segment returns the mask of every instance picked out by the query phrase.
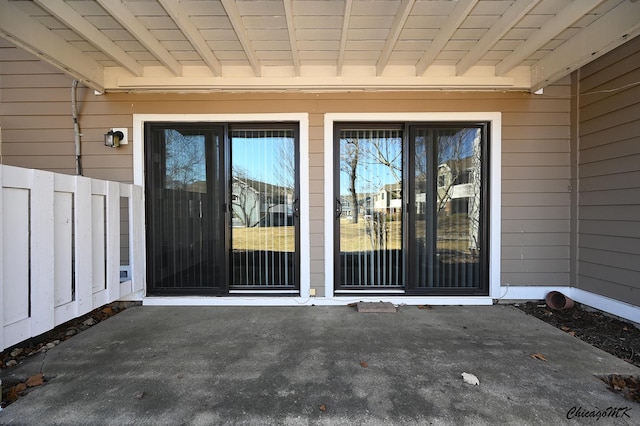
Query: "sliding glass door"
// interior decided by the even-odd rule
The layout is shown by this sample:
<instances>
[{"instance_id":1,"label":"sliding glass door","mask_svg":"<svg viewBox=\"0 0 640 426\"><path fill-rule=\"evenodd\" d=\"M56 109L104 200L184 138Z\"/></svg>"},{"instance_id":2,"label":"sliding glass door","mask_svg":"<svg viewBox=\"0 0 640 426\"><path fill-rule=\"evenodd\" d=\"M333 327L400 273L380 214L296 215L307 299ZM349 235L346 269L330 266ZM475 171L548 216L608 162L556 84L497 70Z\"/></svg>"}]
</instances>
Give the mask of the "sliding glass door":
<instances>
[{"instance_id":1,"label":"sliding glass door","mask_svg":"<svg viewBox=\"0 0 640 426\"><path fill-rule=\"evenodd\" d=\"M400 123L393 125L381 125L341 123L335 127L335 168L339 176L335 185L335 280L337 292L368 292L445 295L466 294L488 294L486 252L486 175L487 123L426 124Z\"/></svg>"},{"instance_id":2,"label":"sliding glass door","mask_svg":"<svg viewBox=\"0 0 640 426\"><path fill-rule=\"evenodd\" d=\"M146 189L148 293L159 295L227 294L233 292L295 292L299 291L298 146L297 124L260 125L244 124L215 124L147 123L145 128L146 152Z\"/></svg>"}]
</instances>

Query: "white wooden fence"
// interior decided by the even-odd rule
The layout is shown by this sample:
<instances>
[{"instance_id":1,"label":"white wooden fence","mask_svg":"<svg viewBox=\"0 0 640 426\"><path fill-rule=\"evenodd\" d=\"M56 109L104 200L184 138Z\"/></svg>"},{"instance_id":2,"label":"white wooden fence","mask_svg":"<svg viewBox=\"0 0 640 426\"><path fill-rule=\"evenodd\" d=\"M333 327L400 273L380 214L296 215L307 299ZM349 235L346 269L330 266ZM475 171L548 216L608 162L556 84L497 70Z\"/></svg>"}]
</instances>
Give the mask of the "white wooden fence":
<instances>
[{"instance_id":1,"label":"white wooden fence","mask_svg":"<svg viewBox=\"0 0 640 426\"><path fill-rule=\"evenodd\" d=\"M144 289L144 239L142 209L142 190L139 186L0 165L0 268L0 350L50 330L58 325L103 305ZM122 234L129 236L122 245L128 248L128 264L122 268L130 273L121 280L121 223L128 227Z\"/></svg>"}]
</instances>

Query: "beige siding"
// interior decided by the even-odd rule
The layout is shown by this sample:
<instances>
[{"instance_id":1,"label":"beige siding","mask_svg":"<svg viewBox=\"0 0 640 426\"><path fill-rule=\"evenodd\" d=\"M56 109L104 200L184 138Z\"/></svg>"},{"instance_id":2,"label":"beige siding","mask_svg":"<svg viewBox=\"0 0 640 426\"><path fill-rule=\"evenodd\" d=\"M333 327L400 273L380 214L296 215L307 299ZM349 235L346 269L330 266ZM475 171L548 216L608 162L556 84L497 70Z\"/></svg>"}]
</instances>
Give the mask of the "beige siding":
<instances>
[{"instance_id":1,"label":"beige siding","mask_svg":"<svg viewBox=\"0 0 640 426\"><path fill-rule=\"evenodd\" d=\"M103 146L102 136L110 127L127 127L131 130L133 114L151 114L309 112L310 205L313 210L311 226L311 284L321 296L324 291L324 176L331 172L324 169L324 113L497 111L503 113L503 175L502 214L504 227L502 237L503 268L502 283L513 285L569 285L569 218L570 166L569 162L570 80L565 79L539 95L517 92L419 92L277 93L143 94L111 93L98 97L85 87L79 90L80 125L83 133L82 148L85 175L128 182L132 180L132 145L111 149ZM72 124L70 114L70 89L72 80L5 42L0 41L0 87L1 91L0 122L2 127L4 163L74 173Z\"/></svg>"},{"instance_id":2,"label":"beige siding","mask_svg":"<svg viewBox=\"0 0 640 426\"><path fill-rule=\"evenodd\" d=\"M582 289L640 306L640 203L640 85L640 36L595 62L581 69L579 76L579 176L577 286Z\"/></svg>"}]
</instances>

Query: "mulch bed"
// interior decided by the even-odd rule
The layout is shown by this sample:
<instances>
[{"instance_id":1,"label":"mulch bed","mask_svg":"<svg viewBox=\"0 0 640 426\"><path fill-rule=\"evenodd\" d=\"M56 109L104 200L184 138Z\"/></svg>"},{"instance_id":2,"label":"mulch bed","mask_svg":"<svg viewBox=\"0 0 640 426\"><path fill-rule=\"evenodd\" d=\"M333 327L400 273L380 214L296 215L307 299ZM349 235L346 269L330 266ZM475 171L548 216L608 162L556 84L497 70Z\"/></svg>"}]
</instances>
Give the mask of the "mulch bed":
<instances>
[{"instance_id":1,"label":"mulch bed","mask_svg":"<svg viewBox=\"0 0 640 426\"><path fill-rule=\"evenodd\" d=\"M544 302L529 302L514 305L526 313L552 325L600 349L636 366L640 367L640 329L632 323L618 319L599 311L577 304L573 308L564 310L552 310ZM607 384L610 390L621 393L629 400L640 402L640 377L612 374L598 377Z\"/></svg>"}]
</instances>

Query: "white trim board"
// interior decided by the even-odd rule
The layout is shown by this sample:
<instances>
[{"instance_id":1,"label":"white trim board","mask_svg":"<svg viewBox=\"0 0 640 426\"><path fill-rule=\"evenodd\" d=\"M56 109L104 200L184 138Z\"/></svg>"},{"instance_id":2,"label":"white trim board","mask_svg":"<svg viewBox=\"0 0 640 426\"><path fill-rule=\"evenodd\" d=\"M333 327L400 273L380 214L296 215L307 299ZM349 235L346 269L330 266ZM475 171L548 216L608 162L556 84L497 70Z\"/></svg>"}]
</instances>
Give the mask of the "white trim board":
<instances>
[{"instance_id":1,"label":"white trim board","mask_svg":"<svg viewBox=\"0 0 640 426\"><path fill-rule=\"evenodd\" d=\"M286 121L299 123L299 137L300 161L299 165L300 187L300 259L310 259L310 243L309 236L310 232L309 199L309 118L307 113L255 113L253 114L133 114L133 156L134 182L142 187L145 195L144 186L144 123L149 122L204 122L217 123L240 122L277 122ZM310 262L300 262L300 297L305 298L310 296ZM146 217L143 204L142 217ZM145 222L142 229L146 229Z\"/></svg>"},{"instance_id":2,"label":"white trim board","mask_svg":"<svg viewBox=\"0 0 640 426\"><path fill-rule=\"evenodd\" d=\"M575 301L628 320L640 325L640 307L623 302L577 288L570 288L569 297Z\"/></svg>"},{"instance_id":3,"label":"white trim board","mask_svg":"<svg viewBox=\"0 0 640 426\"><path fill-rule=\"evenodd\" d=\"M148 297L142 298L144 306L342 306L358 302L387 302L397 305L436 305L440 306L453 305L487 305L493 305L493 299L485 296L481 297L466 297L462 298L450 297L427 297L367 296L361 297L349 296L328 298L324 297L275 297L271 296L221 297Z\"/></svg>"},{"instance_id":4,"label":"white trim board","mask_svg":"<svg viewBox=\"0 0 640 426\"><path fill-rule=\"evenodd\" d=\"M490 198L488 207L490 212L489 219L489 298L498 298L500 294L501 210L501 112L432 112L430 113L326 113L324 121L324 153L325 228L325 295L334 295L334 253L333 206L334 186L333 155L334 135L333 130L335 122L459 122L465 121L490 122L490 133L489 160L490 164L489 177L489 188ZM460 297L457 304L464 304L467 299L476 300L472 297Z\"/></svg>"},{"instance_id":5,"label":"white trim board","mask_svg":"<svg viewBox=\"0 0 640 426\"><path fill-rule=\"evenodd\" d=\"M531 300L544 300L548 292L553 291L557 291L577 302L622 318L640 324L640 308L636 306L600 295L577 288L564 286L502 286L501 293L497 301L507 303Z\"/></svg>"},{"instance_id":6,"label":"white trim board","mask_svg":"<svg viewBox=\"0 0 640 426\"><path fill-rule=\"evenodd\" d=\"M520 301L535 300L544 300L547 293L551 291L559 291L575 301L591 307L630 321L640 324L640 308L632 305L579 289L562 286L502 286L501 291L501 297L495 299L488 297L456 297L436 296L432 297L374 296L369 296L305 297L240 296L220 297L142 297L143 306L315 306L344 306L351 303L362 302L388 302L398 305L432 305L436 306L459 305L472 306L491 305L495 303L516 303Z\"/></svg>"}]
</instances>

